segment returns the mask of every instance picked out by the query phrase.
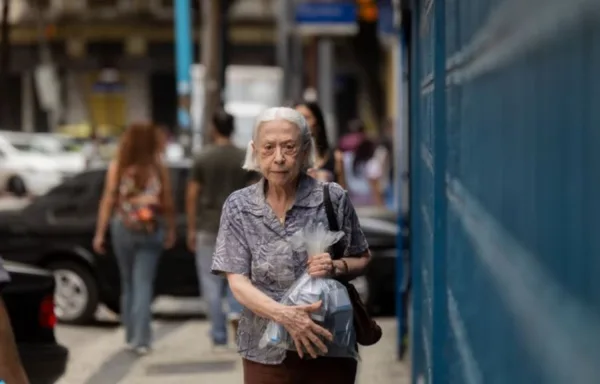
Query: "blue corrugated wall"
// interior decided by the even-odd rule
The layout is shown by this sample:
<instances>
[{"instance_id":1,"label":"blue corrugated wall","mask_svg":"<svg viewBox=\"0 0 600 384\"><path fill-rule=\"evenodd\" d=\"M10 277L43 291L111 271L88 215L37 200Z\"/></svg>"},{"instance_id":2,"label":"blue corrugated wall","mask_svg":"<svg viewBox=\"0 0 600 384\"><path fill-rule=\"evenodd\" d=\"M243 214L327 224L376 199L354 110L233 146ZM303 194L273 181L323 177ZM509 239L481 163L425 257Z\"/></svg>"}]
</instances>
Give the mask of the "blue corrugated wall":
<instances>
[{"instance_id":1,"label":"blue corrugated wall","mask_svg":"<svg viewBox=\"0 0 600 384\"><path fill-rule=\"evenodd\" d=\"M411 254L413 259L412 360L414 382L470 384L600 384L600 0L413 0L413 25L411 47Z\"/></svg>"}]
</instances>

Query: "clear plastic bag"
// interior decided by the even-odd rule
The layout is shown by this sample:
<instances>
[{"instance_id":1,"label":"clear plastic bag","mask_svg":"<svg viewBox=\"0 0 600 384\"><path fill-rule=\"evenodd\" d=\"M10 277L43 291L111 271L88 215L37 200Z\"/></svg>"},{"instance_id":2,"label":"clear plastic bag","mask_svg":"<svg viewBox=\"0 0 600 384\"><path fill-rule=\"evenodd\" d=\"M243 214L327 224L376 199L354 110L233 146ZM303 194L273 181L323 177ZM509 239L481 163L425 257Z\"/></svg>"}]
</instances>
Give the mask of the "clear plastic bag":
<instances>
[{"instance_id":1,"label":"clear plastic bag","mask_svg":"<svg viewBox=\"0 0 600 384\"><path fill-rule=\"evenodd\" d=\"M319 301L323 301L319 310L310 314L314 322L326 329L334 336L332 341L323 340L329 351L323 356L336 357L348 357L357 358L356 337L353 322L352 306L346 289L342 283L330 278L313 278L306 271L288 290L280 302L285 305L291 306L312 304ZM311 223L290 238L290 242L293 249L301 252L305 251L309 256L322 253L344 236L343 232L331 232L322 223ZM259 344L259 348L274 347L295 351L296 347L293 340L283 326L272 321L268 324Z\"/></svg>"}]
</instances>

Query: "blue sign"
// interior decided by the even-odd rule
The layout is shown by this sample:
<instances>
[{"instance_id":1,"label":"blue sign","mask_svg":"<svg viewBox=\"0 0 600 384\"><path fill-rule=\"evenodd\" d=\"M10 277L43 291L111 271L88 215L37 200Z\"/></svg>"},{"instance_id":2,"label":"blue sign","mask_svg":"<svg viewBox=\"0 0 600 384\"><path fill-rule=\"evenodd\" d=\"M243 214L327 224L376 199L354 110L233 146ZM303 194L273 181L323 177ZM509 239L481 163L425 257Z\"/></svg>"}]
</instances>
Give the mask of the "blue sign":
<instances>
[{"instance_id":1,"label":"blue sign","mask_svg":"<svg viewBox=\"0 0 600 384\"><path fill-rule=\"evenodd\" d=\"M397 32L394 23L394 8L390 0L384 0L379 2L378 7L378 30L381 35L395 35Z\"/></svg>"},{"instance_id":2,"label":"blue sign","mask_svg":"<svg viewBox=\"0 0 600 384\"><path fill-rule=\"evenodd\" d=\"M190 0L175 0L175 39L176 57L177 91L180 98L190 97L191 89L191 72L193 45L192 40L191 9ZM179 127L183 130L190 130L190 120L188 107L180 101L178 112L178 121Z\"/></svg>"},{"instance_id":3,"label":"blue sign","mask_svg":"<svg viewBox=\"0 0 600 384\"><path fill-rule=\"evenodd\" d=\"M354 1L345 0L331 1L316 1L304 1L296 3L295 14L296 29L301 33L305 34L326 35L331 34L340 35L347 35L356 33L357 29L357 7Z\"/></svg>"}]
</instances>

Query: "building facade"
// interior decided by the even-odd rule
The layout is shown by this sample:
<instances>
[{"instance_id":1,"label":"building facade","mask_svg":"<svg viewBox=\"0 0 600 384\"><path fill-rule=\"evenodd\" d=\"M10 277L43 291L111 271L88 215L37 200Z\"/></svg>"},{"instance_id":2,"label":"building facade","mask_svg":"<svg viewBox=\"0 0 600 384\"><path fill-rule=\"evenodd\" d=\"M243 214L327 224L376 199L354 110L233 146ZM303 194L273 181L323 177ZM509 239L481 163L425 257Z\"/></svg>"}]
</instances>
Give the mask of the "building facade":
<instances>
[{"instance_id":1,"label":"building facade","mask_svg":"<svg viewBox=\"0 0 600 384\"><path fill-rule=\"evenodd\" d=\"M12 25L10 35L11 42L9 87L14 91L9 101L11 110L21 111L2 118L2 129L33 131L45 131L53 129L38 100L35 71L41 60L41 47L47 46L58 73L62 106L56 121L59 126L77 125L103 127L120 127L133 120L151 120L173 127L176 123L176 107L173 0L23 0L11 3ZM231 43L230 62L236 64L275 65L275 21L272 0L236 0L230 12L231 25L229 32ZM196 58L200 61L198 45L201 34L199 1L191 1Z\"/></svg>"}]
</instances>

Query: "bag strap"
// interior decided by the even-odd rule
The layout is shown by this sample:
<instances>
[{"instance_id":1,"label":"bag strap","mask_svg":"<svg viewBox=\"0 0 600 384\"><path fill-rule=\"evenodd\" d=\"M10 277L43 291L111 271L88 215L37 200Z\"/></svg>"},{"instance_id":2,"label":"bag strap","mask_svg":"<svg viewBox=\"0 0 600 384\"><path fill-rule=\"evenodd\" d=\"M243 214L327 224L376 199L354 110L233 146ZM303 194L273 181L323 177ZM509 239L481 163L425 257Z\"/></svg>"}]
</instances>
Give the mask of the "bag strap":
<instances>
[{"instance_id":1,"label":"bag strap","mask_svg":"<svg viewBox=\"0 0 600 384\"><path fill-rule=\"evenodd\" d=\"M328 183L323 183L323 202L327 217L329 227L330 231L340 231L339 226L331 198L330 194L329 185ZM341 259L344 254L344 247L341 240L331 246L332 256L333 259Z\"/></svg>"}]
</instances>

